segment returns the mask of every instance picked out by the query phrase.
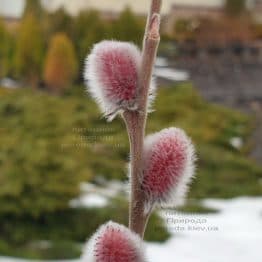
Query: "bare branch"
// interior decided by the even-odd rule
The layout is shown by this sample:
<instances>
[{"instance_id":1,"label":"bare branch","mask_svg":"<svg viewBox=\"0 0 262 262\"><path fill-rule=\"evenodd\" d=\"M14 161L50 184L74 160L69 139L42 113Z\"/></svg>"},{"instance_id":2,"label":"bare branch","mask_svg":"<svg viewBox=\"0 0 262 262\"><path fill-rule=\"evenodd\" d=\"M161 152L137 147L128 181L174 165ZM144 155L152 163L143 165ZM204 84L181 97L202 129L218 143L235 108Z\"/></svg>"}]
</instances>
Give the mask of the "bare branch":
<instances>
[{"instance_id":1,"label":"bare branch","mask_svg":"<svg viewBox=\"0 0 262 262\"><path fill-rule=\"evenodd\" d=\"M147 110L149 91L151 83L153 68L156 55L160 39L159 33L160 21L160 14L161 0L152 0L147 22L143 44L141 73L140 74L139 92L138 111L135 112L129 111L124 112L123 117L125 121L129 135L130 147L131 174L130 175L131 189L129 217L129 227L143 238L145 229L150 213L146 214L144 210L145 196L140 184L140 180L143 170L143 161L142 156L143 152L144 138L147 115Z\"/></svg>"}]
</instances>

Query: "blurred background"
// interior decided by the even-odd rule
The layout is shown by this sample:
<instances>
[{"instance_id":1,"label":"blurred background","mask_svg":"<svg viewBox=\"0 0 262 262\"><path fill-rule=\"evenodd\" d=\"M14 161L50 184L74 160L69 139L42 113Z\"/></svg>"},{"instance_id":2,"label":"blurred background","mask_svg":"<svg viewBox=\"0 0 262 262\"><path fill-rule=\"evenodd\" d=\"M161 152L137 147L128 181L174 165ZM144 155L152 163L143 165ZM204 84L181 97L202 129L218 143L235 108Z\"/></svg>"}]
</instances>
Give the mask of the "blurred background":
<instances>
[{"instance_id":1,"label":"blurred background","mask_svg":"<svg viewBox=\"0 0 262 262\"><path fill-rule=\"evenodd\" d=\"M121 118L109 123L103 119L96 105L85 91L82 75L85 58L94 44L104 39L131 41L141 46L147 12L150 1L142 0L0 0L0 257L0 261L5 262L23 259L54 260L78 259L84 242L96 229L99 225L110 219L123 224L127 224L128 210L126 190L128 151L128 139ZM158 83L158 95L154 107L156 111L149 116L147 132L154 132L170 126L177 126L185 129L192 138L197 148L198 162L197 174L190 191L187 203L177 210L157 210L151 218L146 233L149 262L167 261L194 262L261 261L260 246L262 239L262 45L262 0L163 0L161 41L154 73Z\"/></svg>"}]
</instances>

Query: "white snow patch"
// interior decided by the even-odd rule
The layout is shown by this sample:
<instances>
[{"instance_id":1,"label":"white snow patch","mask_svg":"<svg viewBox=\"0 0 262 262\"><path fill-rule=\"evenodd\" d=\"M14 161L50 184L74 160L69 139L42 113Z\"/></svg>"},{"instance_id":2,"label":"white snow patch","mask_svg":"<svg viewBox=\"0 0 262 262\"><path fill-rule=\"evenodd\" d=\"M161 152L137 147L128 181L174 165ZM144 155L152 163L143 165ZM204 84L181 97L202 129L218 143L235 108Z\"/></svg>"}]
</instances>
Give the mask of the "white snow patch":
<instances>
[{"instance_id":1,"label":"white snow patch","mask_svg":"<svg viewBox=\"0 0 262 262\"><path fill-rule=\"evenodd\" d=\"M12 89L16 89L16 88L20 87L19 83L16 81L10 78L2 78L4 79L0 79L0 86L4 88Z\"/></svg>"},{"instance_id":2,"label":"white snow patch","mask_svg":"<svg viewBox=\"0 0 262 262\"><path fill-rule=\"evenodd\" d=\"M80 189L83 194L95 193L98 194L102 195L106 197L113 197L119 194L119 193L123 193L126 192L127 186L126 184L115 180L111 180L113 181L105 181L102 186L98 186L94 184L90 183L83 183L80 185Z\"/></svg>"},{"instance_id":3,"label":"white snow patch","mask_svg":"<svg viewBox=\"0 0 262 262\"><path fill-rule=\"evenodd\" d=\"M108 203L108 199L109 199L123 193L126 193L126 184L123 183L118 181L106 181L104 185L100 186L90 183L81 183L80 188L81 194L78 198L73 199L69 202L69 206L74 208L81 207L101 207L99 208L105 207Z\"/></svg>"},{"instance_id":4,"label":"white snow patch","mask_svg":"<svg viewBox=\"0 0 262 262\"><path fill-rule=\"evenodd\" d=\"M105 207L108 203L108 199L98 194L84 194L84 195L79 197L79 198L71 200L69 204L70 206L74 208L83 207L100 207L98 208Z\"/></svg>"},{"instance_id":5,"label":"white snow patch","mask_svg":"<svg viewBox=\"0 0 262 262\"><path fill-rule=\"evenodd\" d=\"M162 57L157 57L155 62L155 66L158 67L168 67L168 60L166 58Z\"/></svg>"},{"instance_id":6,"label":"white snow patch","mask_svg":"<svg viewBox=\"0 0 262 262\"><path fill-rule=\"evenodd\" d=\"M237 149L240 149L243 145L243 139L240 137L232 137L230 140L230 142L231 146L232 146Z\"/></svg>"},{"instance_id":7,"label":"white snow patch","mask_svg":"<svg viewBox=\"0 0 262 262\"><path fill-rule=\"evenodd\" d=\"M179 82L188 81L189 79L189 73L185 71L178 70L169 68L161 68L156 67L154 71L154 75L157 77L167 79L171 81L175 81Z\"/></svg>"},{"instance_id":8,"label":"white snow patch","mask_svg":"<svg viewBox=\"0 0 262 262\"><path fill-rule=\"evenodd\" d=\"M175 226L186 227L184 231L172 231L173 236L166 244L148 244L147 252L151 262L173 261L188 262L194 262L198 261L205 262L224 262L233 261L244 262L248 261L257 262L261 262L262 254L261 256L262 230L262 198L237 198L230 200L208 200L204 201L204 205L213 208L221 210L221 213L211 214L204 214L200 215L194 214L187 215L187 214L176 213L172 218L191 219L195 220L187 223L181 222ZM195 230L188 229L195 226ZM173 222L169 220L168 226L171 227L169 224ZM166 217L170 218L170 214ZM196 227L200 227L199 231ZM194 223L199 220L199 223Z\"/></svg>"}]
</instances>

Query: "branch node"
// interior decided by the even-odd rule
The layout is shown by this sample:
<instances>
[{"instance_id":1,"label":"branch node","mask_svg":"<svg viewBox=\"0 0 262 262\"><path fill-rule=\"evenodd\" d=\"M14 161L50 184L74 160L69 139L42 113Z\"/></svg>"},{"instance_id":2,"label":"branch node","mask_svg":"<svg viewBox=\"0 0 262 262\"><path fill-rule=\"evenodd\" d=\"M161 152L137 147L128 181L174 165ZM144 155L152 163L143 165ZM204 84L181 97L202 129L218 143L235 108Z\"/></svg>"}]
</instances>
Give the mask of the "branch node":
<instances>
[{"instance_id":1,"label":"branch node","mask_svg":"<svg viewBox=\"0 0 262 262\"><path fill-rule=\"evenodd\" d=\"M151 39L155 40L159 40L160 36L159 32L160 30L160 14L156 13L155 12L152 16L149 27L148 38Z\"/></svg>"}]
</instances>

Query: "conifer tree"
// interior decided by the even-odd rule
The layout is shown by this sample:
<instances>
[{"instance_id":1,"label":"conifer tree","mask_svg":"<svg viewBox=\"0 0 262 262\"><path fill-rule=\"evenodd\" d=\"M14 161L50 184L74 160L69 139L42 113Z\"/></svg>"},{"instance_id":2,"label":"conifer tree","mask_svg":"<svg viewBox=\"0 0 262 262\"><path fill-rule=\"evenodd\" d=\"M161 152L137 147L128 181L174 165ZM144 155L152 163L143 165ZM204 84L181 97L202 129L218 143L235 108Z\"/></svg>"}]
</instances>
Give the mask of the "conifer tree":
<instances>
[{"instance_id":1,"label":"conifer tree","mask_svg":"<svg viewBox=\"0 0 262 262\"><path fill-rule=\"evenodd\" d=\"M41 1L39 0L26 0L26 3L24 11L24 16L28 15L29 14L33 14L37 16L38 17L40 17L42 13L42 8Z\"/></svg>"},{"instance_id":2,"label":"conifer tree","mask_svg":"<svg viewBox=\"0 0 262 262\"><path fill-rule=\"evenodd\" d=\"M57 33L51 40L46 59L45 63L44 74L44 79L46 83L51 90L55 92L60 92L71 84L74 79L76 75L78 66L74 49L73 45L70 39L63 33Z\"/></svg>"},{"instance_id":3,"label":"conifer tree","mask_svg":"<svg viewBox=\"0 0 262 262\"><path fill-rule=\"evenodd\" d=\"M79 14L76 18L74 25L74 37L73 35L75 45L78 51L78 60L83 64L86 54L86 50L91 50L92 46L96 43L102 40L106 37L106 38L109 37L108 32L108 27L106 27L106 25L101 19L98 12L93 10L89 11L84 11Z\"/></svg>"},{"instance_id":4,"label":"conifer tree","mask_svg":"<svg viewBox=\"0 0 262 262\"><path fill-rule=\"evenodd\" d=\"M0 19L0 40L1 38L0 45L0 78L6 76L9 70L9 65L10 59L9 61L10 45L10 38L9 34L5 28L3 23Z\"/></svg>"},{"instance_id":5,"label":"conifer tree","mask_svg":"<svg viewBox=\"0 0 262 262\"><path fill-rule=\"evenodd\" d=\"M34 87L36 87L40 78L42 67L43 58L44 52L44 45L42 31L41 26L34 14L29 13L23 20L19 32L16 49L15 62L16 73L18 77L19 77L27 83Z\"/></svg>"},{"instance_id":6,"label":"conifer tree","mask_svg":"<svg viewBox=\"0 0 262 262\"><path fill-rule=\"evenodd\" d=\"M121 41L128 41L133 42L137 44L140 44L140 39L142 38L144 30L142 25L139 20L134 14L131 9L127 8L121 13L121 14L119 18L115 23L113 26L113 38L117 39Z\"/></svg>"}]
</instances>

